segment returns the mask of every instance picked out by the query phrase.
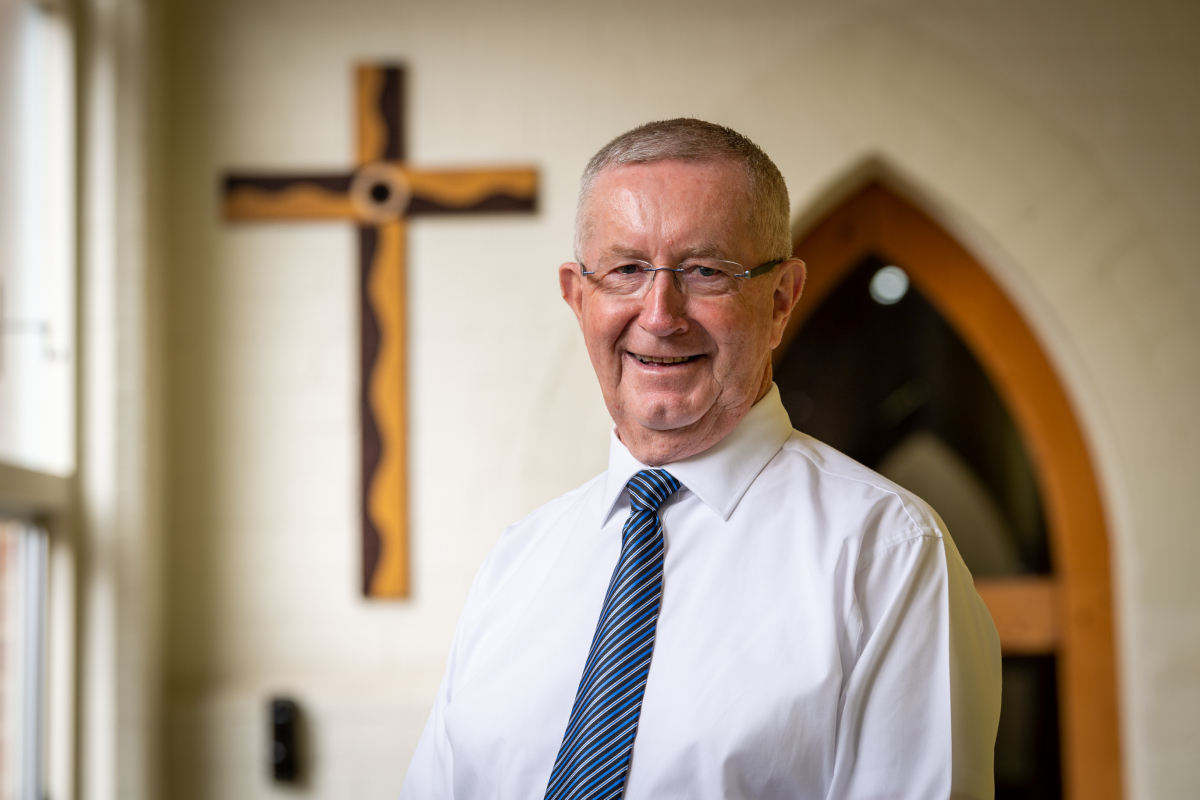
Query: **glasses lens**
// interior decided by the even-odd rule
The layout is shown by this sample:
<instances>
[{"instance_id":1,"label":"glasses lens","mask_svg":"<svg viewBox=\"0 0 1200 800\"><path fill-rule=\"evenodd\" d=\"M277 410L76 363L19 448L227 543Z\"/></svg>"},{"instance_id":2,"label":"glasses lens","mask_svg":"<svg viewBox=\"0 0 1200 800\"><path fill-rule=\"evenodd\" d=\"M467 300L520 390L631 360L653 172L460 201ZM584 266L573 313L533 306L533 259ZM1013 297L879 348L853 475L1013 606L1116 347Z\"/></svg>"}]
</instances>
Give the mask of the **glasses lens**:
<instances>
[{"instance_id":1,"label":"glasses lens","mask_svg":"<svg viewBox=\"0 0 1200 800\"><path fill-rule=\"evenodd\" d=\"M640 293L652 279L653 273L644 271L652 266L648 263L630 259L604 259L597 265L594 278L598 289L603 292L616 295L627 295Z\"/></svg>"},{"instance_id":2,"label":"glasses lens","mask_svg":"<svg viewBox=\"0 0 1200 800\"><path fill-rule=\"evenodd\" d=\"M680 283L685 294L696 297L716 297L734 294L741 289L741 280L734 275L743 271L741 266L735 263L716 259L690 259L680 265Z\"/></svg>"}]
</instances>

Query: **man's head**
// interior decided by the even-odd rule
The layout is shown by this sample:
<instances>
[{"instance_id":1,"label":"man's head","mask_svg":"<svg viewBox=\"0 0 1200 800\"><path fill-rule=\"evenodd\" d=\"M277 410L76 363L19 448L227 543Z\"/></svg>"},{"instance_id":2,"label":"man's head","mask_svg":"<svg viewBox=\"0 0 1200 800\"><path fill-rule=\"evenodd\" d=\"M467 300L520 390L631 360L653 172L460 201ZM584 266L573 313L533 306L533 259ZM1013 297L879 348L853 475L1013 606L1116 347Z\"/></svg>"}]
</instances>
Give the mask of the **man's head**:
<instances>
[{"instance_id":1,"label":"man's head","mask_svg":"<svg viewBox=\"0 0 1200 800\"><path fill-rule=\"evenodd\" d=\"M653 465L668 463L706 450L728 434L771 385L771 350L776 346L803 285L804 264L790 257L789 209L786 188L778 169L757 146L733 130L697 120L680 119L646 125L620 136L595 155L584 174L576 222L576 259L560 267L561 292L578 317L591 359L620 439L641 462ZM623 272L636 273L635 260L670 268L697 257L737 263L727 271L739 273L776 260L781 262L763 276L728 280L732 293L714 296L699 291L683 276L668 272L647 272L640 291L614 294L593 273L597 265L630 259Z\"/></svg>"}]
</instances>

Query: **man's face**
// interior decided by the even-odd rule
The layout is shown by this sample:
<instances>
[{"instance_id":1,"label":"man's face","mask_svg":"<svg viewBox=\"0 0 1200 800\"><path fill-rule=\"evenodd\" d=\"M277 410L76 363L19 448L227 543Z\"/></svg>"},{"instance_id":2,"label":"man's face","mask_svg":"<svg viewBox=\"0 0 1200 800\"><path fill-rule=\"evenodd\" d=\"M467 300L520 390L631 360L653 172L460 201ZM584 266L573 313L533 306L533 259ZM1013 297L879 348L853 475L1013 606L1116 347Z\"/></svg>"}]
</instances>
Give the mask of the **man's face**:
<instances>
[{"instance_id":1,"label":"man's face","mask_svg":"<svg viewBox=\"0 0 1200 800\"><path fill-rule=\"evenodd\" d=\"M803 264L788 260L766 275L746 281L740 294L715 298L687 297L680 293L672 273L658 272L646 293L638 298L600 293L590 279L580 275L578 264L564 264L560 269L561 291L577 316L610 413L624 444L644 463L666 463L707 449L729 432L770 386L770 351L778 342L803 280ZM745 215L747 178L741 165L730 161L693 162L667 161L619 166L601 173L595 182L589 206L590 230L582 257L590 266L609 253L638 258L658 266L674 266L691 255L711 255L753 268L770 257L752 237ZM684 359L671 364L661 359Z\"/></svg>"}]
</instances>

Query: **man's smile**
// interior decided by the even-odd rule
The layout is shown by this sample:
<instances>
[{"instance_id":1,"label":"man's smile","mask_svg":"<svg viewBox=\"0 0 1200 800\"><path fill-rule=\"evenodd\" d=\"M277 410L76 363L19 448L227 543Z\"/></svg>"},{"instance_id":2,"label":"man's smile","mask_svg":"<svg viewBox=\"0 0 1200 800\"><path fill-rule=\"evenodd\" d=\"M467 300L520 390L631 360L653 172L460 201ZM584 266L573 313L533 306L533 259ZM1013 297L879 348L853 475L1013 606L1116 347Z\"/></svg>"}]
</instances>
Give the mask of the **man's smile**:
<instances>
[{"instance_id":1,"label":"man's smile","mask_svg":"<svg viewBox=\"0 0 1200 800\"><path fill-rule=\"evenodd\" d=\"M676 356L654 356L635 353L631 351L626 352L643 365L662 367L690 362L702 358L704 355Z\"/></svg>"}]
</instances>

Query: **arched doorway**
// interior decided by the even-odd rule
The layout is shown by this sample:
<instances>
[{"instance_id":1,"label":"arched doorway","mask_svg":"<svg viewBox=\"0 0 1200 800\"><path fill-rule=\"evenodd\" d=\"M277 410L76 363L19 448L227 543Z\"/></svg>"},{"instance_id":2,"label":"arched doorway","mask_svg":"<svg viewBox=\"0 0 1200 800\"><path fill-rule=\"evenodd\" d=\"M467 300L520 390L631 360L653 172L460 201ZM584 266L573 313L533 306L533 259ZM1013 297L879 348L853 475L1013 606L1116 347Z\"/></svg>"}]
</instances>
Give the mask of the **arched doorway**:
<instances>
[{"instance_id":1,"label":"arched doorway","mask_svg":"<svg viewBox=\"0 0 1200 800\"><path fill-rule=\"evenodd\" d=\"M798 237L794 252L809 264L808 284L775 356L777 378L797 428L842 441L830 441L903 483L906 476L944 476L932 486L960 486L954 498L976 529L993 531L972 541L976 585L996 622L1006 660L1006 689L1018 697L1018 677L1026 683L1025 697L1053 707L1026 730L1057 729L1057 751L1045 774L1061 775L1062 796L1073 800L1120 799L1122 787L1107 531L1096 478L1079 422L1047 356L1017 309L975 258L925 213L880 182L871 182ZM837 363L853 362L854 356L819 364L820 347L805 345L840 325L861 338L866 325L888 351L886 375L833 376ZM901 268L884 276L911 282L912 296L890 318L858 324L855 307L884 266ZM1009 513L1014 506L986 488L1004 486L1019 494L1025 473L1034 496L1022 505L1025 513ZM1007 478L998 467L989 478L987 459L1008 452ZM854 408L864 391L881 393L870 409ZM842 389L808 383L817 399L796 388L802 380L822 381ZM923 424L913 414L925 407ZM1051 692L1036 690L1040 679ZM987 429L975 436L970 425ZM880 304L899 303L879 296Z\"/></svg>"}]
</instances>

